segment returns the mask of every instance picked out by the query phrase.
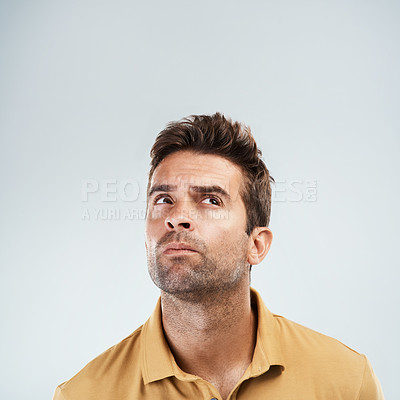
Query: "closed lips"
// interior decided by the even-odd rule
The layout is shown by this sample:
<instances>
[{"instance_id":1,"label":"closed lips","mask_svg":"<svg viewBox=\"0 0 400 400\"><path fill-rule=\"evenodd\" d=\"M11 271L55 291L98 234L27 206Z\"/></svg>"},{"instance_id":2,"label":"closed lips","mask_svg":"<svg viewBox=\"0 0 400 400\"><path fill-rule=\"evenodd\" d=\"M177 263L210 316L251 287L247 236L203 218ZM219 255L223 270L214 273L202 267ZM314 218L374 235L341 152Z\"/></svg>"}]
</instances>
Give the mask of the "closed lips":
<instances>
[{"instance_id":1,"label":"closed lips","mask_svg":"<svg viewBox=\"0 0 400 400\"><path fill-rule=\"evenodd\" d=\"M186 244L181 243L177 243L175 244L171 244L167 245L164 251L165 252L178 252L180 251L185 252L183 251L192 252L198 252L190 246Z\"/></svg>"}]
</instances>

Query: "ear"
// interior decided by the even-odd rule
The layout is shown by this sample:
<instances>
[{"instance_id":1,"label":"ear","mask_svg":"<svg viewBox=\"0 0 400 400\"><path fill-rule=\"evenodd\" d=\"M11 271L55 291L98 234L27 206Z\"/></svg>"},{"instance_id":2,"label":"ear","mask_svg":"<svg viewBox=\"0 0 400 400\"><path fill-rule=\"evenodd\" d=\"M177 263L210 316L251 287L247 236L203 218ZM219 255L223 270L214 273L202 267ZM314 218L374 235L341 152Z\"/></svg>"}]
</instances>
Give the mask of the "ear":
<instances>
[{"instance_id":1,"label":"ear","mask_svg":"<svg viewBox=\"0 0 400 400\"><path fill-rule=\"evenodd\" d=\"M273 235L270 229L266 227L256 227L251 234L250 239L250 244L247 261L251 265L255 265L260 263L264 259L268 252L270 248L272 241Z\"/></svg>"}]
</instances>

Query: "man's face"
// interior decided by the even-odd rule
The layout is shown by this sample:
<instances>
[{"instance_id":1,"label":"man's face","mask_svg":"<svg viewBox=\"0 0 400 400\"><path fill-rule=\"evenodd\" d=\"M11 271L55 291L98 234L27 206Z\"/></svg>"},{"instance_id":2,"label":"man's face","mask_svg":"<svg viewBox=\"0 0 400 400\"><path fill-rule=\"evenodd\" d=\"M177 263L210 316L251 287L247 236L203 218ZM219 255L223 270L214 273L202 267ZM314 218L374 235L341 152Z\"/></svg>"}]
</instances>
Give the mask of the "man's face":
<instances>
[{"instance_id":1,"label":"man's face","mask_svg":"<svg viewBox=\"0 0 400 400\"><path fill-rule=\"evenodd\" d=\"M188 151L180 151L166 157L155 170L151 180L148 199L148 214L146 224L146 244L149 272L155 284L163 291L173 294L189 294L197 296L219 290L227 290L235 287L244 279L249 279L249 269L248 256L250 239L246 233L246 212L244 204L239 193L243 183L243 177L240 168L224 158L214 155L201 155Z\"/></svg>"}]
</instances>

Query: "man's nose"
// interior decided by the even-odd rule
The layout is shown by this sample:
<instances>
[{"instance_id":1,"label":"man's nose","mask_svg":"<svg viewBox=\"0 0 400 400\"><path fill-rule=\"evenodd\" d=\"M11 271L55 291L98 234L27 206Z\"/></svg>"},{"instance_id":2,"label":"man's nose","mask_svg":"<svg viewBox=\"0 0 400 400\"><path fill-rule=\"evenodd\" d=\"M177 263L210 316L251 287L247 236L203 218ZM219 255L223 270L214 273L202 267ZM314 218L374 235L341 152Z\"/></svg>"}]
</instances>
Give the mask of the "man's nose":
<instances>
[{"instance_id":1,"label":"man's nose","mask_svg":"<svg viewBox=\"0 0 400 400\"><path fill-rule=\"evenodd\" d=\"M177 231L181 231L186 230L190 231L194 229L193 213L187 201L181 203L175 203L174 207L170 211L166 217L165 222L166 228L170 231L174 230Z\"/></svg>"}]
</instances>

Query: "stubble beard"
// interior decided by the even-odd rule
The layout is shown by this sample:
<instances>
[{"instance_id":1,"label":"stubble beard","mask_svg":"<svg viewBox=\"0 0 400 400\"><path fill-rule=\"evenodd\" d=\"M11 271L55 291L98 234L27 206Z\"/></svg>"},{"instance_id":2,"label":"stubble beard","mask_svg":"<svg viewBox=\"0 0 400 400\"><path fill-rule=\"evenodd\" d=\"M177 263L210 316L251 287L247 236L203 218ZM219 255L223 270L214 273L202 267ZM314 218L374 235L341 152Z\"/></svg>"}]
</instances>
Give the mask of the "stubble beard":
<instances>
[{"instance_id":1,"label":"stubble beard","mask_svg":"<svg viewBox=\"0 0 400 400\"><path fill-rule=\"evenodd\" d=\"M156 245L153 249L148 249L147 253L149 274L156 286L166 293L188 301L198 301L217 292L234 290L244 279L249 279L249 265L247 261L247 249L248 237L245 232L236 242L227 244L222 242L213 246L214 252L212 256L203 241L191 238L186 232L168 232ZM162 246L173 241L184 242L196 249L199 253L187 255L180 255L168 258L159 251Z\"/></svg>"}]
</instances>

